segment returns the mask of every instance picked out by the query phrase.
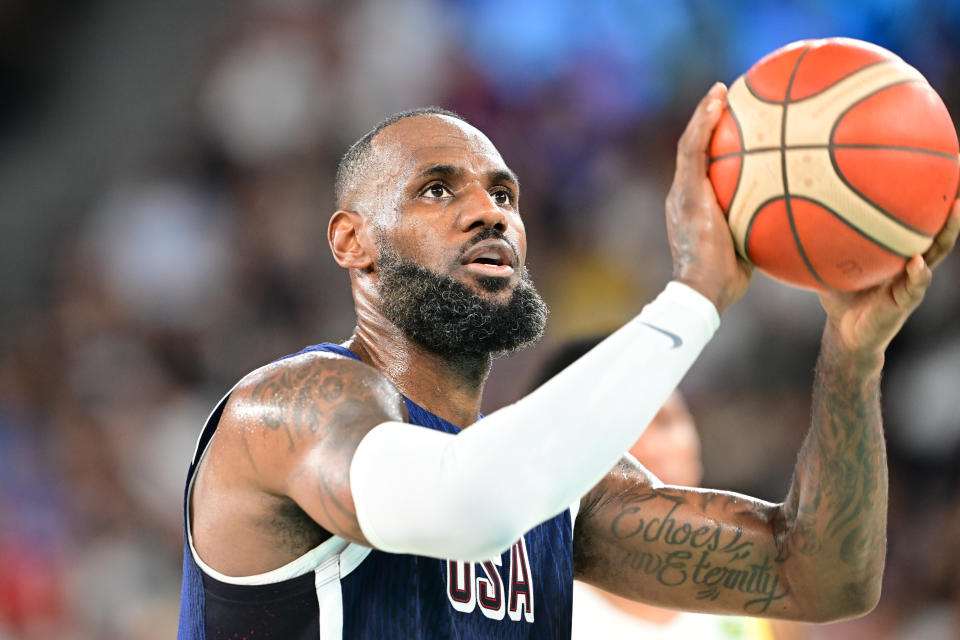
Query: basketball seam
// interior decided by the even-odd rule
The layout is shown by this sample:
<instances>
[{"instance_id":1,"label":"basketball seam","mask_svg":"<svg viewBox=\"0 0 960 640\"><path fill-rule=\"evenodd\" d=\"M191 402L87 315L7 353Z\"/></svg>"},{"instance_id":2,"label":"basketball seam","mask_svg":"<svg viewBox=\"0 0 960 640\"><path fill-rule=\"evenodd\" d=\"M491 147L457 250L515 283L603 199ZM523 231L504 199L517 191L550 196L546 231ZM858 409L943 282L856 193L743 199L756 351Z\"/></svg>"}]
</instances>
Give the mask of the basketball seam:
<instances>
[{"instance_id":1,"label":"basketball seam","mask_svg":"<svg viewBox=\"0 0 960 640\"><path fill-rule=\"evenodd\" d=\"M741 159L738 169L737 178L727 206L727 216L729 216L729 212L732 208L739 190L744 168L744 161ZM737 131L740 149L743 150L745 146L743 134L739 121L729 101L728 95L725 99L726 106ZM747 255L747 261L753 263ZM743 253L747 253L745 245Z\"/></svg>"},{"instance_id":2,"label":"basketball seam","mask_svg":"<svg viewBox=\"0 0 960 640\"><path fill-rule=\"evenodd\" d=\"M825 144L813 144L791 145L787 150L857 149L872 150L885 150L918 153L937 157L953 161L955 163L960 163L960 158L956 155L945 152L922 148L905 146L858 143L829 143ZM725 153L709 158L710 163L736 157L740 157L752 154L766 153L780 151L780 146L774 147L758 147L751 149Z\"/></svg>"},{"instance_id":3,"label":"basketball seam","mask_svg":"<svg viewBox=\"0 0 960 640\"><path fill-rule=\"evenodd\" d=\"M950 160L955 163L960 162L960 159L957 155L931 149L901 145L891 145L860 143L830 143L824 146L829 149L853 149L876 150L884 150L916 153L928 155ZM805 148L800 145L791 148Z\"/></svg>"},{"instance_id":4,"label":"basketball seam","mask_svg":"<svg viewBox=\"0 0 960 640\"><path fill-rule=\"evenodd\" d=\"M817 199L806 196L792 196L794 199L806 201L816 205L826 211L832 216L879 248L899 258L905 259L910 257L903 254L869 236L860 229L849 222L841 216L832 208L824 202ZM745 235L745 246L749 246L750 239L754 224L759 215L755 215L749 220ZM770 204L780 199L780 195L766 199L757 206L756 210L757 214Z\"/></svg>"},{"instance_id":5,"label":"basketball seam","mask_svg":"<svg viewBox=\"0 0 960 640\"><path fill-rule=\"evenodd\" d=\"M840 123L849 112L851 110L862 103L866 100L873 97L886 90L896 86L912 83L923 84L927 84L926 82L912 78L898 80L879 87L868 93L858 97L856 101L853 102L837 115L831 127L830 134L828 138L829 144L833 144L835 136L836 130Z\"/></svg>"},{"instance_id":6,"label":"basketball seam","mask_svg":"<svg viewBox=\"0 0 960 640\"><path fill-rule=\"evenodd\" d=\"M878 205L850 183L839 167L834 151L833 142L837 128L849 111L868 99L892 87L910 83L918 83L925 84L918 80L911 79L894 82L879 88L859 98L840 113L835 120L830 130L828 152L832 166L836 175L840 181L865 202L872 206L883 215L907 229L923 236L933 238L932 234L923 231L907 223Z\"/></svg>"},{"instance_id":7,"label":"basketball seam","mask_svg":"<svg viewBox=\"0 0 960 640\"><path fill-rule=\"evenodd\" d=\"M868 63L836 79L830 84L810 95L796 100L790 100L793 102L802 102L814 98L828 90L842 81L864 70L876 65L896 61L892 58L890 59L883 59ZM789 98L789 93L787 97Z\"/></svg>"},{"instance_id":8,"label":"basketball seam","mask_svg":"<svg viewBox=\"0 0 960 640\"><path fill-rule=\"evenodd\" d=\"M851 229L878 247L897 257L905 259L911 257L901 253L870 236L865 232L842 217L839 213L822 201L806 196L794 196L795 199L809 202L815 204L823 209Z\"/></svg>"},{"instance_id":9,"label":"basketball seam","mask_svg":"<svg viewBox=\"0 0 960 640\"><path fill-rule=\"evenodd\" d=\"M755 90L747 74L744 74L745 85L750 93L755 98L761 102L774 105L782 105L782 102L769 99L762 96Z\"/></svg>"},{"instance_id":10,"label":"basketball seam","mask_svg":"<svg viewBox=\"0 0 960 640\"><path fill-rule=\"evenodd\" d=\"M809 45L799 55L790 76L782 104L781 139L780 149L781 153L781 166L783 186L783 194L789 225L798 251L806 267L815 280L825 287L828 287L813 266L805 252L797 231L792 209L787 171L786 154L786 138L788 107L790 103L790 93L798 70L804 58L810 49ZM755 209L753 218L758 213Z\"/></svg>"},{"instance_id":11,"label":"basketball seam","mask_svg":"<svg viewBox=\"0 0 960 640\"><path fill-rule=\"evenodd\" d=\"M931 238L935 235L920 229L908 223L896 216L886 210L851 184L841 170L835 155L833 149L829 149L829 155L831 164L838 179L854 193L858 197L873 207L881 214L897 223L899 225L915 233L926 237Z\"/></svg>"},{"instance_id":12,"label":"basketball seam","mask_svg":"<svg viewBox=\"0 0 960 640\"><path fill-rule=\"evenodd\" d=\"M844 75L837 79L832 83L812 94L798 100L792 100L792 102L802 102L815 97L826 91L836 84L863 70L881 63L891 62L895 59L885 59L868 63ZM785 104L784 102L770 99L760 95L750 81L749 76L745 73L744 75L745 85L752 95L758 100L765 103L775 105L781 105ZM810 49L809 45L799 56L786 91L785 100L790 100L789 92L792 86L792 79L795 74L798 63L806 54Z\"/></svg>"},{"instance_id":13,"label":"basketball seam","mask_svg":"<svg viewBox=\"0 0 960 640\"><path fill-rule=\"evenodd\" d=\"M748 251L749 243L754 225L759 213L768 205L778 200L782 199L782 196L777 195L762 202L757 206L747 225L744 237L744 243L745 251Z\"/></svg>"}]
</instances>

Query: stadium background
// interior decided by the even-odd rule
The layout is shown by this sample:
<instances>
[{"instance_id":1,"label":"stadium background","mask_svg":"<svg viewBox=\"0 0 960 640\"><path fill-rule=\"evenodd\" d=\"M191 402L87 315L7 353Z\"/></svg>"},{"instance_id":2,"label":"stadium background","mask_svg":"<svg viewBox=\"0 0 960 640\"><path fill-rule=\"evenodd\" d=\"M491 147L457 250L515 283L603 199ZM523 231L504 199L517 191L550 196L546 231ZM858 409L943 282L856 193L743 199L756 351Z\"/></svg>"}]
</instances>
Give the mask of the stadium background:
<instances>
[{"instance_id":1,"label":"stadium background","mask_svg":"<svg viewBox=\"0 0 960 640\"><path fill-rule=\"evenodd\" d=\"M865 38L892 49L922 71L943 96L956 121L960 107L960 3L950 0L739 2L526 1L374 0L355 2L196 0L7 0L0 5L0 527L0 639L166 639L174 635L180 577L182 480L197 430L214 401L244 372L309 343L347 338L353 322L347 279L330 257L325 240L335 163L348 144L389 112L429 103L456 109L488 134L523 181L522 209L530 235L530 270L553 310L545 343L496 364L486 392L486 411L518 398L545 356L566 338L614 328L657 292L670 274L662 206L673 168L675 141L699 97L716 78L729 83L761 55L796 38L838 35ZM960 503L957 490L960 430L960 262L955 254L941 268L926 301L890 350L885 385L892 495L888 567L881 606L866 619L813 629L815 638L955 638L960 624ZM822 315L815 297L757 277L748 296L728 313L718 335L683 385L703 433L707 484L778 500L783 496L808 416L809 392Z\"/></svg>"}]
</instances>

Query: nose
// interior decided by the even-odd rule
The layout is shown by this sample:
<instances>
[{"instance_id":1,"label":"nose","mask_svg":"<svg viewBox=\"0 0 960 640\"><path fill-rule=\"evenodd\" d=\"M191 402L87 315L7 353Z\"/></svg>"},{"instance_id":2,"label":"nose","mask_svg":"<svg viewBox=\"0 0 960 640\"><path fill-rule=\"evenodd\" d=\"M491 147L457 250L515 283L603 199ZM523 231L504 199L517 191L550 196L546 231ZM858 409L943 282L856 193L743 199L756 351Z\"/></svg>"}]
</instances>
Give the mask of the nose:
<instances>
[{"instance_id":1,"label":"nose","mask_svg":"<svg viewBox=\"0 0 960 640\"><path fill-rule=\"evenodd\" d=\"M480 228L492 228L502 233L506 231L507 225L507 219L505 213L496 203L491 195L481 185L470 185L462 197L462 205L458 215L458 222L462 231L469 231Z\"/></svg>"}]
</instances>

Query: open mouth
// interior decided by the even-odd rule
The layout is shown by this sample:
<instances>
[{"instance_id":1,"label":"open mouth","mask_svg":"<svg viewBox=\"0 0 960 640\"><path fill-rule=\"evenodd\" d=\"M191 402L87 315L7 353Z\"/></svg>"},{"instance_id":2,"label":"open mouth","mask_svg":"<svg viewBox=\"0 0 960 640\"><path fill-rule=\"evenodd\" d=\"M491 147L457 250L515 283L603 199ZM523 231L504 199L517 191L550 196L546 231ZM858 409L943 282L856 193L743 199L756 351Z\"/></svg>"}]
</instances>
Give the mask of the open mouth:
<instances>
[{"instance_id":1,"label":"open mouth","mask_svg":"<svg viewBox=\"0 0 960 640\"><path fill-rule=\"evenodd\" d=\"M485 276L508 276L514 273L514 255L508 244L500 240L496 240L490 243L481 242L464 256L462 263L470 270Z\"/></svg>"}]
</instances>

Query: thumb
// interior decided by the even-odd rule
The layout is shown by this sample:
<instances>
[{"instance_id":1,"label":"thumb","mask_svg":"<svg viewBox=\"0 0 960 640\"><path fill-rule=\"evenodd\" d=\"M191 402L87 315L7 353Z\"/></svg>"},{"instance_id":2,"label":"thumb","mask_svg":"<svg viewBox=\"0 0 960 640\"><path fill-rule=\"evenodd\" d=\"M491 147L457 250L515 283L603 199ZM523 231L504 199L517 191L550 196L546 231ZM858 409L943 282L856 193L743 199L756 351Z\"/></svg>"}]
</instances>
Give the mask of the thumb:
<instances>
[{"instance_id":1,"label":"thumb","mask_svg":"<svg viewBox=\"0 0 960 640\"><path fill-rule=\"evenodd\" d=\"M717 82L701 100L679 141L678 148L678 176L681 182L700 181L706 173L707 154L708 148L713 132L723 113L723 103L727 90L723 83Z\"/></svg>"}]
</instances>

